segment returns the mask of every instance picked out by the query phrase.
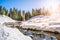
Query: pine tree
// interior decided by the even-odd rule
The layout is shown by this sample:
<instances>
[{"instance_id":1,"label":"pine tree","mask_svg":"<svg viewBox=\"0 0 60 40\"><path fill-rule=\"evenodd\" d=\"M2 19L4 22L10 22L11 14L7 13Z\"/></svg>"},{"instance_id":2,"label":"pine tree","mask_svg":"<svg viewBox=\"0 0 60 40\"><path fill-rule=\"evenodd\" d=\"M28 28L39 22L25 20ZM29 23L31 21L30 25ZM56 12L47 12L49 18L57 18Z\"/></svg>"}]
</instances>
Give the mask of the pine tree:
<instances>
[{"instance_id":1,"label":"pine tree","mask_svg":"<svg viewBox=\"0 0 60 40\"><path fill-rule=\"evenodd\" d=\"M6 15L6 17L8 12L5 7L3 9L3 15Z\"/></svg>"},{"instance_id":2,"label":"pine tree","mask_svg":"<svg viewBox=\"0 0 60 40\"><path fill-rule=\"evenodd\" d=\"M18 20L22 21L21 20L21 10L19 10L18 13Z\"/></svg>"},{"instance_id":3,"label":"pine tree","mask_svg":"<svg viewBox=\"0 0 60 40\"><path fill-rule=\"evenodd\" d=\"M32 9L32 16L36 16L36 10Z\"/></svg>"},{"instance_id":4,"label":"pine tree","mask_svg":"<svg viewBox=\"0 0 60 40\"><path fill-rule=\"evenodd\" d=\"M0 6L0 14L4 14L2 12L2 6Z\"/></svg>"},{"instance_id":5,"label":"pine tree","mask_svg":"<svg viewBox=\"0 0 60 40\"><path fill-rule=\"evenodd\" d=\"M22 20L25 21L25 10L23 10L22 13Z\"/></svg>"},{"instance_id":6,"label":"pine tree","mask_svg":"<svg viewBox=\"0 0 60 40\"><path fill-rule=\"evenodd\" d=\"M26 21L27 20L31 18L31 14L28 10L28 12L26 12L25 17Z\"/></svg>"},{"instance_id":7,"label":"pine tree","mask_svg":"<svg viewBox=\"0 0 60 40\"><path fill-rule=\"evenodd\" d=\"M10 8L9 15L9 17L13 18L13 13L12 8Z\"/></svg>"}]
</instances>

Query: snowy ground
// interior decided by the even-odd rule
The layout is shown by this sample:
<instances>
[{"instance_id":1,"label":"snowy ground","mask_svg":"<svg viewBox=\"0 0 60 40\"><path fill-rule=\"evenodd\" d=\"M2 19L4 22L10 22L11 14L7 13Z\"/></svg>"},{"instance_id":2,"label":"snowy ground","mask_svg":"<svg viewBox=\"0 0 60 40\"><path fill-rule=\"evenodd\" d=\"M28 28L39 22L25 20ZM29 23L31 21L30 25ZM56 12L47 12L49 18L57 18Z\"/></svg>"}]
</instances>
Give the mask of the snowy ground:
<instances>
[{"instance_id":1,"label":"snowy ground","mask_svg":"<svg viewBox=\"0 0 60 40\"><path fill-rule=\"evenodd\" d=\"M15 22L15 20L13 20L10 18L4 15L0 15L0 40L33 40L28 36L26 36L20 32L17 28L10 28L4 25L3 24L3 23L8 22Z\"/></svg>"},{"instance_id":2,"label":"snowy ground","mask_svg":"<svg viewBox=\"0 0 60 40\"><path fill-rule=\"evenodd\" d=\"M39 28L43 30L49 30L54 32L55 31L59 32L60 34L60 14L53 14L55 15L48 16L44 16L42 15L36 16L25 22L21 25L22 27L27 28L31 27L33 28L36 27L34 28Z\"/></svg>"}]
</instances>

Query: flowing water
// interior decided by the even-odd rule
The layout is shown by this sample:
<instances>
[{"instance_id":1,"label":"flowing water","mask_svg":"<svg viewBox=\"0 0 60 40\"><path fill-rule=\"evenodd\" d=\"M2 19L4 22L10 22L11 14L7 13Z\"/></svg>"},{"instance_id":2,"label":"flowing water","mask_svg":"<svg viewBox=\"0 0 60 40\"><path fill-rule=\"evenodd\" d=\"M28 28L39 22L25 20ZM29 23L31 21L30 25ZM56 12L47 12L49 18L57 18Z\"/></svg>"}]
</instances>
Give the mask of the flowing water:
<instances>
[{"instance_id":1,"label":"flowing water","mask_svg":"<svg viewBox=\"0 0 60 40\"><path fill-rule=\"evenodd\" d=\"M24 34L31 37L33 40L60 40L60 34L55 33L47 32L35 31L27 30L29 31L25 30L19 30L24 33L22 34Z\"/></svg>"},{"instance_id":2,"label":"flowing water","mask_svg":"<svg viewBox=\"0 0 60 40\"><path fill-rule=\"evenodd\" d=\"M39 29L40 27L40 29L45 31L48 30L46 31L50 30L52 32L47 32L35 31L32 32L30 29L30 31L26 31L24 34L30 36L32 36L32 39L35 40L60 40L60 34L59 35L60 32L60 14L54 14L50 16L45 16L41 15L33 17L27 21L22 24L21 26L24 28L31 28L35 29L33 28ZM52 33L56 31L59 32L59 33ZM28 35L28 34L29 34L30 35ZM43 37L42 38L42 36L43 36Z\"/></svg>"}]
</instances>

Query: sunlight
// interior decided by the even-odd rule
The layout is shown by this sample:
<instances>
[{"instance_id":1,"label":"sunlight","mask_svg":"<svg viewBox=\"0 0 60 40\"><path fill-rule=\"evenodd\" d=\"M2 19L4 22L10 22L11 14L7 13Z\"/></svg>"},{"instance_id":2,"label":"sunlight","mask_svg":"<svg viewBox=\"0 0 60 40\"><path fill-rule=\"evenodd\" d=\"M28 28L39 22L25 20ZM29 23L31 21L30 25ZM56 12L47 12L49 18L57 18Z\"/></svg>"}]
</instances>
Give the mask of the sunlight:
<instances>
[{"instance_id":1,"label":"sunlight","mask_svg":"<svg viewBox=\"0 0 60 40\"><path fill-rule=\"evenodd\" d=\"M45 8L49 10L51 14L52 15L56 13L57 13L59 4L58 0L48 0L45 5Z\"/></svg>"},{"instance_id":2,"label":"sunlight","mask_svg":"<svg viewBox=\"0 0 60 40\"><path fill-rule=\"evenodd\" d=\"M57 2L53 2L49 3L51 4L51 9L52 13L56 13L58 8L58 6Z\"/></svg>"}]
</instances>

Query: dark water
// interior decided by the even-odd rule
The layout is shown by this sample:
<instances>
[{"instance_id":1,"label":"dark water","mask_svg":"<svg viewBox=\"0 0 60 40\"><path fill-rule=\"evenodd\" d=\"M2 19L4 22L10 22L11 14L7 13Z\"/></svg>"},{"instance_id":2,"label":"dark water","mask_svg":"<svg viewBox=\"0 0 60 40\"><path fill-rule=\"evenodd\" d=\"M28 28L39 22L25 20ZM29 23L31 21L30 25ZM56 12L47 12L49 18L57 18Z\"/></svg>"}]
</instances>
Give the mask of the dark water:
<instances>
[{"instance_id":1,"label":"dark water","mask_svg":"<svg viewBox=\"0 0 60 40\"><path fill-rule=\"evenodd\" d=\"M32 31L28 30L30 31L25 30L21 30L19 31L23 32L24 35L29 36L34 40L60 40L60 34L49 33L47 32L36 31Z\"/></svg>"}]
</instances>

